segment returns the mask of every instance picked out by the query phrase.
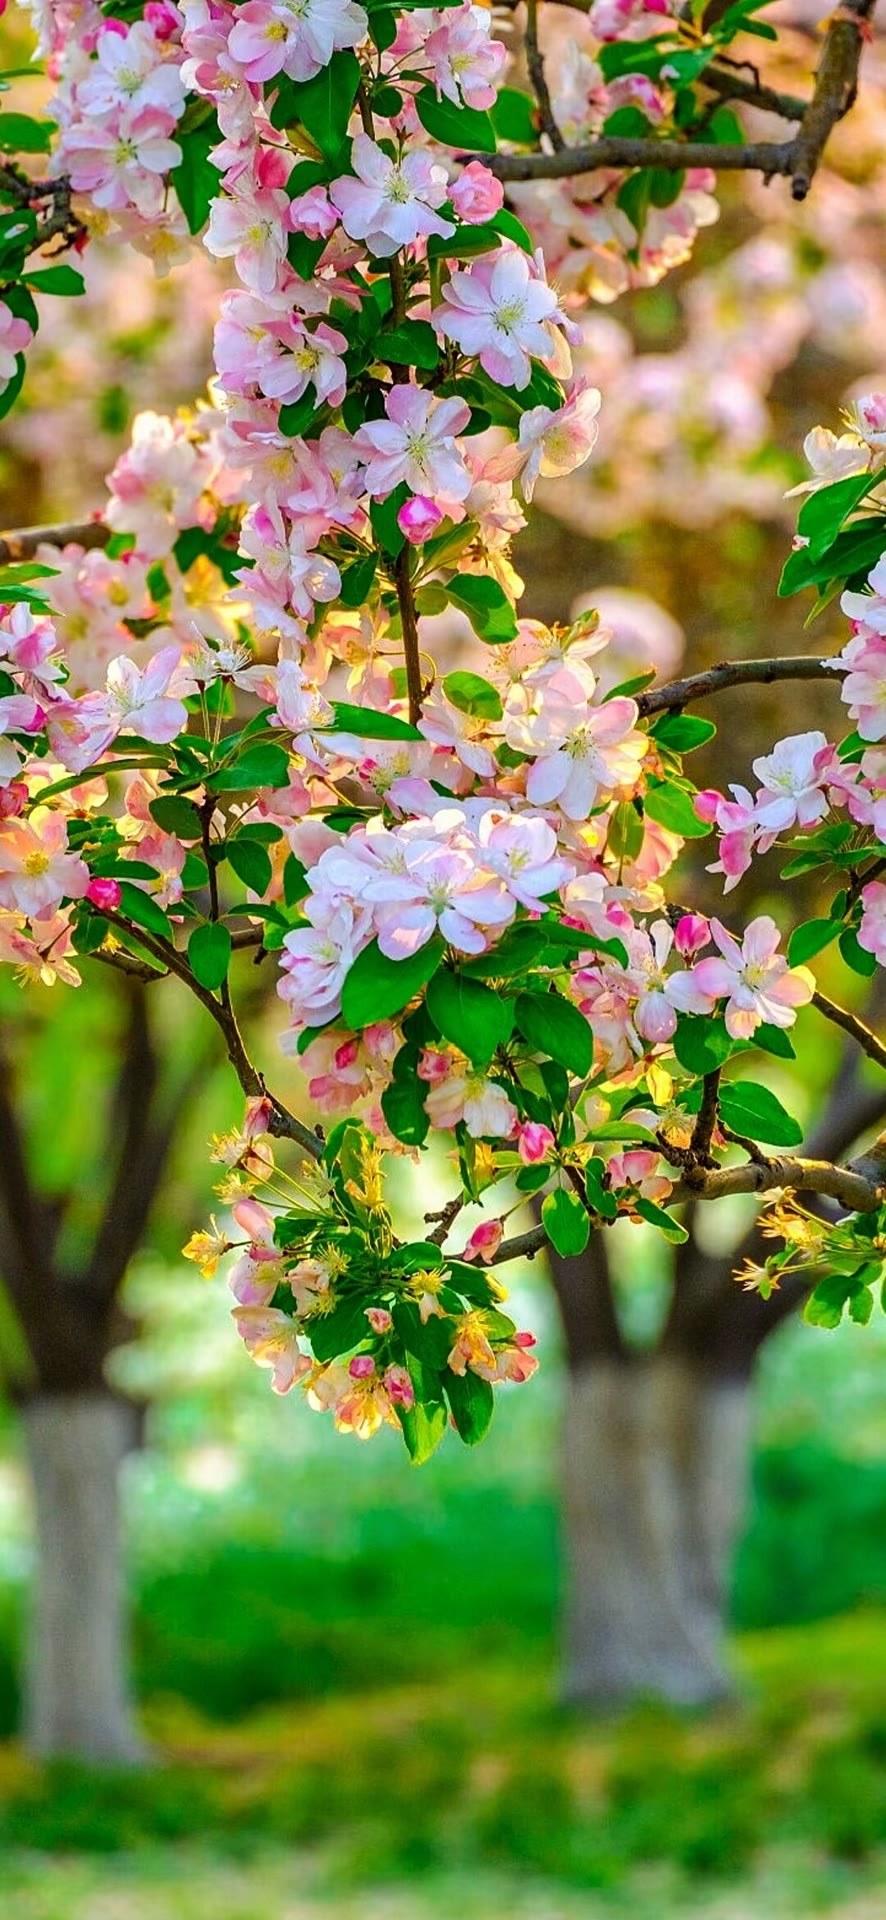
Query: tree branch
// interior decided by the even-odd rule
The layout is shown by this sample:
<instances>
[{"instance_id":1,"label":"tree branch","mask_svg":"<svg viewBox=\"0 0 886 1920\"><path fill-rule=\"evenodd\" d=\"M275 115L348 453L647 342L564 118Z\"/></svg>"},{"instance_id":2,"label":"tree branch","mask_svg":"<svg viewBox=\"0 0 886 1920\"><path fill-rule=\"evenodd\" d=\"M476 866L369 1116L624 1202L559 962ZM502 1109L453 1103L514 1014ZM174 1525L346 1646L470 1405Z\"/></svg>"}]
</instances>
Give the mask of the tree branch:
<instances>
[{"instance_id":1,"label":"tree branch","mask_svg":"<svg viewBox=\"0 0 886 1920\"><path fill-rule=\"evenodd\" d=\"M707 698L725 689L750 684L769 684L780 681L831 679L836 683L833 664L819 656L790 656L717 663L710 669L650 689L635 696L641 717L646 717L659 712L678 710L699 699Z\"/></svg>"},{"instance_id":2,"label":"tree branch","mask_svg":"<svg viewBox=\"0 0 886 1920\"><path fill-rule=\"evenodd\" d=\"M544 60L539 43L538 30L538 0L526 0L525 50L528 73L538 105L541 126L555 151L563 150L565 144L554 115L546 78Z\"/></svg>"},{"instance_id":3,"label":"tree branch","mask_svg":"<svg viewBox=\"0 0 886 1920\"><path fill-rule=\"evenodd\" d=\"M104 548L112 537L112 529L101 520L91 519L86 521L11 530L0 535L0 565L21 562L33 558L40 545L45 544L60 548L74 543L87 549Z\"/></svg>"},{"instance_id":4,"label":"tree branch","mask_svg":"<svg viewBox=\"0 0 886 1920\"><path fill-rule=\"evenodd\" d=\"M795 137L785 142L750 142L732 145L686 139L627 138L603 135L579 147L562 146L553 152L478 156L505 183L570 177L607 168L632 170L652 167L672 172L697 167L716 171L758 171L766 181L778 175L792 178L792 197L801 201L807 194L833 128L851 107L857 90L859 62L876 0L848 0L833 14L824 43L812 97L806 105ZM794 120L798 103L792 100L785 118ZM779 113L773 102L779 97L771 94L766 104ZM748 97L742 84L733 97ZM724 83L718 78L713 90L725 91Z\"/></svg>"},{"instance_id":5,"label":"tree branch","mask_svg":"<svg viewBox=\"0 0 886 1920\"><path fill-rule=\"evenodd\" d=\"M886 1068L886 1047L868 1026L856 1016L816 990L812 998L812 1005L834 1024L838 1026L845 1032L881 1067Z\"/></svg>"},{"instance_id":6,"label":"tree branch","mask_svg":"<svg viewBox=\"0 0 886 1920\"><path fill-rule=\"evenodd\" d=\"M269 1092L262 1076L249 1058L232 1007L223 1005L209 989L203 987L196 981L185 957L172 944L140 927L132 925L116 911L104 908L102 917L141 945L182 981L210 1015L224 1036L229 1059L244 1092L249 1097L266 1097L272 1106L268 1129L275 1137L292 1139L314 1158L321 1158L322 1141Z\"/></svg>"}]
</instances>

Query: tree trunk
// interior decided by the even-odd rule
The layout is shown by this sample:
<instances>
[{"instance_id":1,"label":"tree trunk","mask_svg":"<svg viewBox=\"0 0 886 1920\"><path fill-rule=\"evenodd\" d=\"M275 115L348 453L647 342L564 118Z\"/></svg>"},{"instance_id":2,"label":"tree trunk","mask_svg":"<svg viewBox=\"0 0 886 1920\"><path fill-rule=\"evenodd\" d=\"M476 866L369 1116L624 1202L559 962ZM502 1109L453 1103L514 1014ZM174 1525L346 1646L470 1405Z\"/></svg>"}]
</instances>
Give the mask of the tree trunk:
<instances>
[{"instance_id":1,"label":"tree trunk","mask_svg":"<svg viewBox=\"0 0 886 1920\"><path fill-rule=\"evenodd\" d=\"M565 1633L565 1694L573 1702L614 1703L642 1694L681 1704L705 1703L731 1691L723 1650L729 1561L744 1501L749 1439L749 1382L708 1375L675 1357L658 1355L647 1360L586 1360L569 1371L564 1469L567 1582Z\"/></svg>"},{"instance_id":2,"label":"tree trunk","mask_svg":"<svg viewBox=\"0 0 886 1920\"><path fill-rule=\"evenodd\" d=\"M28 1630L25 1687L25 1738L31 1751L42 1756L65 1754L96 1762L137 1763L146 1753L135 1725L130 1698L120 1542L119 1470L133 1442L133 1409L104 1391L35 1396L23 1405L22 1412L33 1485L36 1535L35 1585Z\"/></svg>"}]
</instances>

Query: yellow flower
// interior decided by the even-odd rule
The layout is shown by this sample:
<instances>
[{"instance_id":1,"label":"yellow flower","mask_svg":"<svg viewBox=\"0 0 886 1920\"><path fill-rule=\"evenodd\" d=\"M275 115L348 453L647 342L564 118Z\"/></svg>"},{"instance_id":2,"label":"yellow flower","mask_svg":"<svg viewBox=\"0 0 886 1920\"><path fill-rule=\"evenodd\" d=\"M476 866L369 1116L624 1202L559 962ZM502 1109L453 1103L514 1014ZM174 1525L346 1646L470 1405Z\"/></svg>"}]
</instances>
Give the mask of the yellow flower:
<instances>
[{"instance_id":1,"label":"yellow flower","mask_svg":"<svg viewBox=\"0 0 886 1920\"><path fill-rule=\"evenodd\" d=\"M182 1250L184 1257L196 1264L205 1280L213 1278L220 1260L230 1249L232 1244L218 1227L214 1216L210 1216L212 1231L195 1231Z\"/></svg>"}]
</instances>

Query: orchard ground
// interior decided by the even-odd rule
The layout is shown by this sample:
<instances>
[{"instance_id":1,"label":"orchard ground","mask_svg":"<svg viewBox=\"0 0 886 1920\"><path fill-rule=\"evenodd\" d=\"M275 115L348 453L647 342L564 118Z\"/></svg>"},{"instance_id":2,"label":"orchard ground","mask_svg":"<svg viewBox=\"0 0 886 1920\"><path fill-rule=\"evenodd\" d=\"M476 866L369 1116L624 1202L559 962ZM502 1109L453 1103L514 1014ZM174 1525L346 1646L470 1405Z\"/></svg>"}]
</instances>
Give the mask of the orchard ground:
<instances>
[{"instance_id":1,"label":"orchard ground","mask_svg":"<svg viewBox=\"0 0 886 1920\"><path fill-rule=\"evenodd\" d=\"M371 1450L344 1444L301 1408L276 1406L223 1342L224 1293L209 1326L199 1281L182 1304L174 1343L162 1317L129 1358L134 1381L169 1388L127 1487L136 1666L145 1724L158 1763L143 1774L34 1766L9 1736L0 1749L0 1830L8 1920L388 1920L512 1920L671 1920L810 1920L814 1914L874 1920L886 1891L886 1580L881 1411L886 1345L877 1331L846 1328L832 1341L797 1325L771 1343L762 1368L752 1513L736 1571L734 1660L741 1697L711 1716L678 1715L650 1704L595 1722L556 1705L557 1526L555 1488L559 1380L540 1288L532 1291L547 1361L532 1396L509 1395L490 1445L464 1456L448 1446L421 1472L405 1467L393 1435ZM27 1564L26 1514L12 1497L1 1559L0 1710L7 1735L14 1725L14 1641ZM189 1346L189 1305L203 1317L204 1345L199 1378L177 1395L177 1369ZM169 1277L144 1271L135 1290L142 1311ZM8 1455L4 1484L16 1495L16 1458Z\"/></svg>"}]
</instances>

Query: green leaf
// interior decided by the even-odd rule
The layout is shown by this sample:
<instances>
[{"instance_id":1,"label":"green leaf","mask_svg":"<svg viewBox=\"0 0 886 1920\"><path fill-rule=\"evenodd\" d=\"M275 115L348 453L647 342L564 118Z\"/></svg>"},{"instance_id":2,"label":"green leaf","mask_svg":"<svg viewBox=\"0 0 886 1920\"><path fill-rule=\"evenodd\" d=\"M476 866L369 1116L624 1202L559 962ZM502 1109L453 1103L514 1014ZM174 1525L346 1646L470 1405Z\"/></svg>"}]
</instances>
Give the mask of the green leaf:
<instances>
[{"instance_id":1,"label":"green leaf","mask_svg":"<svg viewBox=\"0 0 886 1920\"><path fill-rule=\"evenodd\" d=\"M370 520L375 541L384 553L395 559L401 553L406 543L397 517L401 508L409 496L409 488L402 482L387 498L381 501L374 499L370 501Z\"/></svg>"},{"instance_id":2,"label":"green leaf","mask_svg":"<svg viewBox=\"0 0 886 1920\"><path fill-rule=\"evenodd\" d=\"M7 153L45 153L49 151L56 128L56 123L50 120L38 119L16 112L3 111L0 115L0 151Z\"/></svg>"},{"instance_id":3,"label":"green leaf","mask_svg":"<svg viewBox=\"0 0 886 1920\"><path fill-rule=\"evenodd\" d=\"M676 713L665 713L654 721L650 731L657 743L676 753L683 754L693 751L714 737L717 729L714 723L696 716Z\"/></svg>"},{"instance_id":4,"label":"green leaf","mask_svg":"<svg viewBox=\"0 0 886 1920\"><path fill-rule=\"evenodd\" d=\"M204 987L213 991L220 987L227 976L232 950L231 935L227 928L219 923L206 923L196 927L189 938L187 951L189 964L196 980Z\"/></svg>"},{"instance_id":5,"label":"green leaf","mask_svg":"<svg viewBox=\"0 0 886 1920\"><path fill-rule=\"evenodd\" d=\"M762 1023L757 1029L753 1038L753 1045L775 1057L786 1059L796 1059L795 1049L786 1031L767 1023Z\"/></svg>"},{"instance_id":6,"label":"green leaf","mask_svg":"<svg viewBox=\"0 0 886 1920\"><path fill-rule=\"evenodd\" d=\"M442 940L436 935L428 943L403 960L391 960L381 953L377 941L373 941L357 957L345 978L342 996L342 1016L346 1024L355 1031L399 1013L433 976L442 960L444 948Z\"/></svg>"},{"instance_id":7,"label":"green leaf","mask_svg":"<svg viewBox=\"0 0 886 1920\"><path fill-rule=\"evenodd\" d=\"M406 721L394 715L367 707L340 702L333 702L333 731L351 733L360 738L417 741L423 737L417 728Z\"/></svg>"},{"instance_id":8,"label":"green leaf","mask_svg":"<svg viewBox=\"0 0 886 1920\"><path fill-rule=\"evenodd\" d=\"M306 876L306 868L293 854L289 854L283 867L283 887L284 901L287 907L296 906L309 892Z\"/></svg>"},{"instance_id":9,"label":"green leaf","mask_svg":"<svg viewBox=\"0 0 886 1920\"><path fill-rule=\"evenodd\" d=\"M85 291L85 282L82 274L68 264L62 263L55 266L32 271L28 269L22 276L31 287L43 293L66 296L82 295Z\"/></svg>"},{"instance_id":10,"label":"green leaf","mask_svg":"<svg viewBox=\"0 0 886 1920\"><path fill-rule=\"evenodd\" d=\"M295 439L300 438L317 423L321 414L328 418L328 410L318 406L315 389L310 385L298 400L284 404L279 410L278 423L280 432L288 438Z\"/></svg>"},{"instance_id":11,"label":"green leaf","mask_svg":"<svg viewBox=\"0 0 886 1920\"><path fill-rule=\"evenodd\" d=\"M616 1219L618 1210L617 1202L606 1181L606 1164L602 1158L594 1156L588 1163L585 1169L585 1189L589 1204L603 1219Z\"/></svg>"},{"instance_id":12,"label":"green leaf","mask_svg":"<svg viewBox=\"0 0 886 1920\"><path fill-rule=\"evenodd\" d=\"M407 1450L414 1465L421 1466L429 1459L444 1438L448 1423L444 1402L427 1399L422 1375L434 1381L435 1377L415 1361L409 1368L416 1397L412 1408L408 1410L399 1405L397 1410ZM421 1378L416 1379L413 1366Z\"/></svg>"},{"instance_id":13,"label":"green leaf","mask_svg":"<svg viewBox=\"0 0 886 1920\"><path fill-rule=\"evenodd\" d=\"M803 1132L798 1122L789 1114L769 1088L752 1082L742 1080L729 1083L720 1088L719 1103L721 1115L729 1127L755 1140L782 1146L797 1146L802 1142Z\"/></svg>"},{"instance_id":14,"label":"green leaf","mask_svg":"<svg viewBox=\"0 0 886 1920\"><path fill-rule=\"evenodd\" d=\"M495 721L500 720L503 712L501 697L494 686L479 675L466 671L458 671L446 675L442 682L443 691L452 704L466 714Z\"/></svg>"},{"instance_id":15,"label":"green leaf","mask_svg":"<svg viewBox=\"0 0 886 1920\"><path fill-rule=\"evenodd\" d=\"M362 1292L356 1299L347 1296L328 1315L318 1316L312 1320L308 1335L314 1355L321 1362L330 1361L360 1344L367 1332L365 1313L366 1298Z\"/></svg>"},{"instance_id":16,"label":"green leaf","mask_svg":"<svg viewBox=\"0 0 886 1920\"><path fill-rule=\"evenodd\" d=\"M378 564L378 555L374 552L370 552L342 569L339 599L341 605L346 608L361 608L366 604L374 582Z\"/></svg>"},{"instance_id":17,"label":"green leaf","mask_svg":"<svg viewBox=\"0 0 886 1920\"><path fill-rule=\"evenodd\" d=\"M516 1018L519 1029L533 1050L543 1053L580 1078L584 1078L590 1070L593 1051L593 1040L590 1026L580 1010L555 992L519 994L516 1004Z\"/></svg>"},{"instance_id":18,"label":"green leaf","mask_svg":"<svg viewBox=\"0 0 886 1920\"><path fill-rule=\"evenodd\" d=\"M508 207L502 207L490 220L489 225L495 232L511 240L529 254L533 253L534 249L532 237L524 225Z\"/></svg>"},{"instance_id":19,"label":"green leaf","mask_svg":"<svg viewBox=\"0 0 886 1920\"><path fill-rule=\"evenodd\" d=\"M469 1369L462 1377L449 1370L443 1375L443 1387L451 1409L454 1423L460 1437L465 1444L472 1446L483 1440L490 1426L494 1410L494 1394L492 1384Z\"/></svg>"},{"instance_id":20,"label":"green leaf","mask_svg":"<svg viewBox=\"0 0 886 1920\"><path fill-rule=\"evenodd\" d=\"M428 322L408 319L391 330L382 332L375 343L378 352L373 356L393 364L404 364L428 371L435 369L440 357L440 347L434 330Z\"/></svg>"},{"instance_id":21,"label":"green leaf","mask_svg":"<svg viewBox=\"0 0 886 1920\"><path fill-rule=\"evenodd\" d=\"M301 83L279 80L278 97L271 114L272 123L279 128L297 120L304 126L324 158L336 164L340 163L347 141L347 131L360 79L360 64L352 51L345 50L334 53L328 64L312 79Z\"/></svg>"},{"instance_id":22,"label":"green leaf","mask_svg":"<svg viewBox=\"0 0 886 1920\"><path fill-rule=\"evenodd\" d=\"M618 861L630 861L636 858L642 849L644 834L643 818L632 801L622 801L615 807L609 823L607 838L607 849Z\"/></svg>"},{"instance_id":23,"label":"green leaf","mask_svg":"<svg viewBox=\"0 0 886 1920\"><path fill-rule=\"evenodd\" d=\"M408 1046L401 1049L395 1062L394 1078L381 1095L381 1108L388 1126L394 1137L409 1146L422 1146L429 1130L430 1120L424 1104L427 1087L417 1076L418 1049ZM403 1054L408 1054L410 1064L406 1070L398 1072L397 1063Z\"/></svg>"},{"instance_id":24,"label":"green leaf","mask_svg":"<svg viewBox=\"0 0 886 1920\"><path fill-rule=\"evenodd\" d=\"M273 872L272 862L265 846L244 833L227 840L225 844L225 855L232 869L245 886L260 896L264 895L271 883Z\"/></svg>"},{"instance_id":25,"label":"green leaf","mask_svg":"<svg viewBox=\"0 0 886 1920\"><path fill-rule=\"evenodd\" d=\"M841 955L846 965L863 977L871 978L876 971L877 963L875 955L862 947L854 930L847 929L840 935L839 946Z\"/></svg>"},{"instance_id":26,"label":"green leaf","mask_svg":"<svg viewBox=\"0 0 886 1920\"><path fill-rule=\"evenodd\" d=\"M864 1325L870 1317L873 1303L870 1287L871 1280L877 1278L879 1270L867 1263L850 1275L830 1274L818 1282L804 1306L803 1317L809 1324L831 1330L838 1328L848 1305L850 1318Z\"/></svg>"},{"instance_id":27,"label":"green leaf","mask_svg":"<svg viewBox=\"0 0 886 1920\"><path fill-rule=\"evenodd\" d=\"M735 1050L736 1043L728 1033L722 1018L679 1014L673 1042L673 1051L679 1063L691 1073L700 1076L711 1073L724 1064Z\"/></svg>"},{"instance_id":28,"label":"green leaf","mask_svg":"<svg viewBox=\"0 0 886 1920\"><path fill-rule=\"evenodd\" d=\"M489 112L495 133L501 139L518 146L533 147L538 146L538 131L535 102L522 90L507 86L499 89L494 103Z\"/></svg>"},{"instance_id":29,"label":"green leaf","mask_svg":"<svg viewBox=\"0 0 886 1920\"><path fill-rule=\"evenodd\" d=\"M472 979L445 969L440 969L429 982L425 1000L428 1011L444 1038L461 1048L475 1065L485 1065L491 1061L498 1047L508 1041L513 1027L514 1003Z\"/></svg>"},{"instance_id":30,"label":"green leaf","mask_svg":"<svg viewBox=\"0 0 886 1920\"><path fill-rule=\"evenodd\" d=\"M486 575L461 574L447 583L447 591L451 602L466 613L474 630L480 638L491 644L508 643L517 635L517 619L513 604L497 581Z\"/></svg>"},{"instance_id":31,"label":"green leaf","mask_svg":"<svg viewBox=\"0 0 886 1920\"><path fill-rule=\"evenodd\" d=\"M121 897L119 911L123 917L171 941L173 936L172 926L166 913L151 896L131 882L120 881Z\"/></svg>"},{"instance_id":32,"label":"green leaf","mask_svg":"<svg viewBox=\"0 0 886 1920\"><path fill-rule=\"evenodd\" d=\"M634 1203L636 1211L646 1221L657 1228L670 1243L675 1244L685 1243L689 1237L688 1231L666 1211L644 1196L639 1196Z\"/></svg>"},{"instance_id":33,"label":"green leaf","mask_svg":"<svg viewBox=\"0 0 886 1920\"><path fill-rule=\"evenodd\" d=\"M289 775L289 755L281 745L269 743L248 748L234 763L209 776L205 784L214 792L253 790L265 787L279 789L287 786Z\"/></svg>"},{"instance_id":34,"label":"green leaf","mask_svg":"<svg viewBox=\"0 0 886 1920\"><path fill-rule=\"evenodd\" d=\"M182 161L171 172L170 177L191 234L199 233L207 221L212 202L220 193L220 173L208 158L211 150L219 144L221 136L215 112L186 133L179 131L176 137L182 151Z\"/></svg>"},{"instance_id":35,"label":"green leaf","mask_svg":"<svg viewBox=\"0 0 886 1920\"><path fill-rule=\"evenodd\" d=\"M590 1234L590 1218L584 1206L576 1194L563 1188L559 1188L545 1197L541 1210L542 1223L552 1245L562 1257L579 1256L586 1248Z\"/></svg>"},{"instance_id":36,"label":"green leaf","mask_svg":"<svg viewBox=\"0 0 886 1920\"><path fill-rule=\"evenodd\" d=\"M835 940L842 930L841 920L825 919L816 919L801 924L792 931L787 946L787 957L791 966L799 966L818 953Z\"/></svg>"},{"instance_id":37,"label":"green leaf","mask_svg":"<svg viewBox=\"0 0 886 1920\"><path fill-rule=\"evenodd\" d=\"M882 515L868 516L840 532L824 555L816 557L809 548L801 548L791 553L784 567L778 589L779 597L787 597L812 585L820 586L855 576L864 577L882 555L886 530Z\"/></svg>"},{"instance_id":38,"label":"green leaf","mask_svg":"<svg viewBox=\"0 0 886 1920\"><path fill-rule=\"evenodd\" d=\"M427 132L443 145L462 150L496 153L496 138L494 126L488 112L464 106L458 107L445 97L438 99L434 87L427 85L419 90L415 97L415 106L419 119Z\"/></svg>"},{"instance_id":39,"label":"green leaf","mask_svg":"<svg viewBox=\"0 0 886 1920\"><path fill-rule=\"evenodd\" d=\"M474 978L508 978L528 972L535 964L548 945L548 936L543 926L536 923L525 922L511 927L491 951L461 963L461 974Z\"/></svg>"},{"instance_id":40,"label":"green leaf","mask_svg":"<svg viewBox=\"0 0 886 1920\"><path fill-rule=\"evenodd\" d=\"M804 500L798 516L798 533L807 541L814 558L819 558L828 550L845 521L881 476L867 472L849 477L817 490Z\"/></svg>"},{"instance_id":41,"label":"green leaf","mask_svg":"<svg viewBox=\"0 0 886 1920\"><path fill-rule=\"evenodd\" d=\"M200 816L195 805L183 796L164 794L150 803L149 810L153 819L163 832L184 840L200 841L202 834Z\"/></svg>"},{"instance_id":42,"label":"green leaf","mask_svg":"<svg viewBox=\"0 0 886 1920\"><path fill-rule=\"evenodd\" d=\"M695 810L692 795L674 782L663 782L649 785L644 796L644 812L652 820L684 838L691 839L705 837L711 832L711 827L700 819Z\"/></svg>"}]
</instances>

